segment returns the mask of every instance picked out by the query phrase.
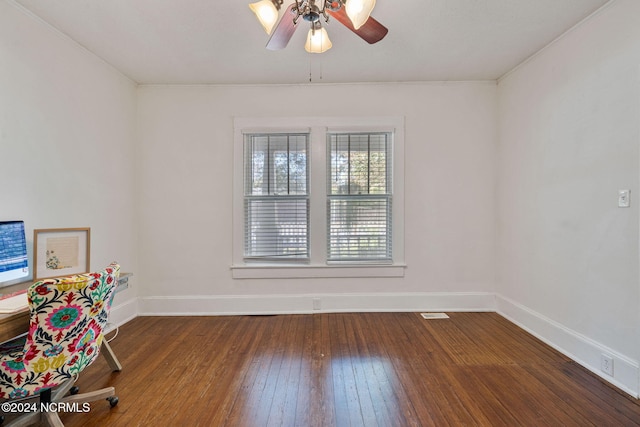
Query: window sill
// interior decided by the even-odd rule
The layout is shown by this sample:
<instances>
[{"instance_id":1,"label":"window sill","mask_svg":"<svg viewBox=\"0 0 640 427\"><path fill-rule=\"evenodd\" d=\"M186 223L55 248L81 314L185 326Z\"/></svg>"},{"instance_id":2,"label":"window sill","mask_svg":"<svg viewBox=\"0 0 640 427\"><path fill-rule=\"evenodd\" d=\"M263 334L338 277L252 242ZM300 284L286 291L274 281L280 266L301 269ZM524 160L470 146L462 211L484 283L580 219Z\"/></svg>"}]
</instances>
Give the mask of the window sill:
<instances>
[{"instance_id":1,"label":"window sill","mask_svg":"<svg viewBox=\"0 0 640 427\"><path fill-rule=\"evenodd\" d=\"M311 278L377 278L404 277L405 264L383 265L355 265L350 265L275 265L235 265L231 267L233 279L288 279Z\"/></svg>"}]
</instances>

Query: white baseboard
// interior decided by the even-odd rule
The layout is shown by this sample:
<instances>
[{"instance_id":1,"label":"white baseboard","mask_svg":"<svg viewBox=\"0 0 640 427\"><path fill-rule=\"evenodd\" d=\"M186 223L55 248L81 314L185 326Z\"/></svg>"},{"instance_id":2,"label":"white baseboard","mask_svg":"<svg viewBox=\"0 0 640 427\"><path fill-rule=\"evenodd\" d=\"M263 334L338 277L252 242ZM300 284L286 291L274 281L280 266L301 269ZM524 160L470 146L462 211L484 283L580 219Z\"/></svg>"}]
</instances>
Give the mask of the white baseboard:
<instances>
[{"instance_id":1,"label":"white baseboard","mask_svg":"<svg viewBox=\"0 0 640 427\"><path fill-rule=\"evenodd\" d=\"M496 295L496 312L589 370L632 396L640 398L640 367L638 362L566 327L528 308L500 295ZM601 354L607 354L613 358L613 377L605 373L600 369Z\"/></svg>"},{"instance_id":2,"label":"white baseboard","mask_svg":"<svg viewBox=\"0 0 640 427\"><path fill-rule=\"evenodd\" d=\"M382 294L320 294L298 295L278 295L268 296L260 295L238 296L159 296L139 298L139 315L204 315L291 314L334 312L366 312L383 311L387 312L416 311L495 311L495 300L493 293L384 293Z\"/></svg>"}]
</instances>

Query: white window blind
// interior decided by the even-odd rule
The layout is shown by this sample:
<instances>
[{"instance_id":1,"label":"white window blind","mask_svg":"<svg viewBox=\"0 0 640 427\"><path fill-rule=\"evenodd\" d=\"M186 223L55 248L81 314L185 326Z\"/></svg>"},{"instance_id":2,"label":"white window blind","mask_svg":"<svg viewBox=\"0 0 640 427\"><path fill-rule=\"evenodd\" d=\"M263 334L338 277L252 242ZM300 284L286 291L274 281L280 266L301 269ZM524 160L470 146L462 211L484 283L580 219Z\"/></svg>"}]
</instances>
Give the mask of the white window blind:
<instances>
[{"instance_id":1,"label":"white window blind","mask_svg":"<svg viewBox=\"0 0 640 427\"><path fill-rule=\"evenodd\" d=\"M244 257L248 260L309 260L309 205L308 182L308 134L246 134L244 145L244 210L245 226Z\"/></svg>"},{"instance_id":2,"label":"white window blind","mask_svg":"<svg viewBox=\"0 0 640 427\"><path fill-rule=\"evenodd\" d=\"M328 261L392 261L392 160L391 133L331 133L327 135L328 143L328 239Z\"/></svg>"}]
</instances>

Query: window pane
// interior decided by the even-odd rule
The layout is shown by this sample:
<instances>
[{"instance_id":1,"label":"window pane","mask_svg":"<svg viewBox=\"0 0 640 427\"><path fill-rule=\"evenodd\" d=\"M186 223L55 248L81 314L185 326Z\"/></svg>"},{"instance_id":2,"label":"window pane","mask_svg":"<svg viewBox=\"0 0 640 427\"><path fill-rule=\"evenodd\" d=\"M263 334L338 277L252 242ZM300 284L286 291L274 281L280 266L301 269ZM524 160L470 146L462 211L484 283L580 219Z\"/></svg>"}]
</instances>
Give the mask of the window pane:
<instances>
[{"instance_id":1,"label":"window pane","mask_svg":"<svg viewBox=\"0 0 640 427\"><path fill-rule=\"evenodd\" d=\"M268 137L264 136L255 136L253 137L248 137L245 146L245 194L252 194L256 195L265 193L268 194L268 178L268 165L267 163L269 150L268 149Z\"/></svg>"},{"instance_id":2,"label":"window pane","mask_svg":"<svg viewBox=\"0 0 640 427\"><path fill-rule=\"evenodd\" d=\"M307 194L307 178L308 174L307 165L307 139L306 135L293 135L289 137L289 153L288 157L289 171L289 194L297 194L295 195Z\"/></svg>"},{"instance_id":3,"label":"window pane","mask_svg":"<svg viewBox=\"0 0 640 427\"><path fill-rule=\"evenodd\" d=\"M390 161L389 146L386 133L381 135L370 135L369 158L369 194L385 194L391 192L390 165Z\"/></svg>"},{"instance_id":4,"label":"window pane","mask_svg":"<svg viewBox=\"0 0 640 427\"><path fill-rule=\"evenodd\" d=\"M390 230L391 202L389 197L376 198L360 197L338 197L329 199L329 217L328 260L372 260L391 259L391 235Z\"/></svg>"},{"instance_id":5,"label":"window pane","mask_svg":"<svg viewBox=\"0 0 640 427\"><path fill-rule=\"evenodd\" d=\"M246 220L245 239L245 257L295 259L308 257L308 200L304 198L287 198L250 198L245 200L245 216Z\"/></svg>"},{"instance_id":6,"label":"window pane","mask_svg":"<svg viewBox=\"0 0 640 427\"><path fill-rule=\"evenodd\" d=\"M296 195L307 194L307 135L286 135L275 134L273 135L247 135L245 142L245 195Z\"/></svg>"},{"instance_id":7,"label":"window pane","mask_svg":"<svg viewBox=\"0 0 640 427\"><path fill-rule=\"evenodd\" d=\"M329 136L330 152L330 183L329 188L330 194L389 194L391 189L390 170L390 153L389 134L384 133L380 134L333 134Z\"/></svg>"}]
</instances>

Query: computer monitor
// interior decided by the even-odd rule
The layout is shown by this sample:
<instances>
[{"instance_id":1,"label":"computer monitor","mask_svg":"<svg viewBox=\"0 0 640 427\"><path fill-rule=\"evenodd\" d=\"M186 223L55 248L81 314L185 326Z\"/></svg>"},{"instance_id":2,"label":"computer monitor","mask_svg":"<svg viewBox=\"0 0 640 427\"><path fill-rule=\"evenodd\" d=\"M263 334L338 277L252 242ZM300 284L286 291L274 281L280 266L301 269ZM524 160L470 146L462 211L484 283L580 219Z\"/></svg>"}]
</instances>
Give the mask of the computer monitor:
<instances>
[{"instance_id":1,"label":"computer monitor","mask_svg":"<svg viewBox=\"0 0 640 427\"><path fill-rule=\"evenodd\" d=\"M12 284L12 281L29 276L29 269L27 251L27 243L25 233L24 221L0 221L0 287Z\"/></svg>"}]
</instances>

